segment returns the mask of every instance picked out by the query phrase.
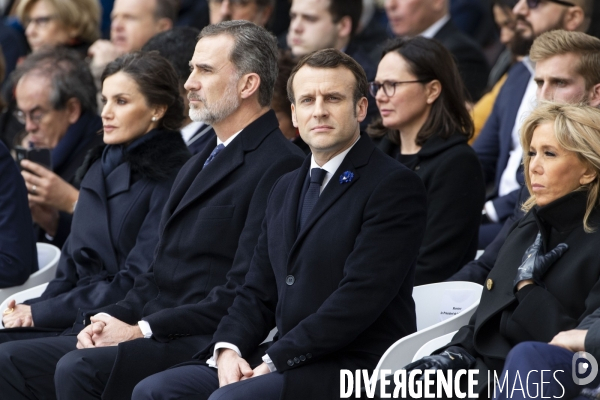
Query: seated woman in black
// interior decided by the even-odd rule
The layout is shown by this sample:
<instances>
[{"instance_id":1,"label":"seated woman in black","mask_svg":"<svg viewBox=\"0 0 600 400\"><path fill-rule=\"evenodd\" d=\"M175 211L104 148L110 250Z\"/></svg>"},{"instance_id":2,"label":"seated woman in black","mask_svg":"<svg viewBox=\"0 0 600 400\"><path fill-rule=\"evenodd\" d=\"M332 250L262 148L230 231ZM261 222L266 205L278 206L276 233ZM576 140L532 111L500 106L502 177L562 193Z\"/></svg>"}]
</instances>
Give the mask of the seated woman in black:
<instances>
[{"instance_id":1,"label":"seated woman in black","mask_svg":"<svg viewBox=\"0 0 600 400\"><path fill-rule=\"evenodd\" d=\"M94 309L120 301L132 287L135 277L149 269L158 238L158 226L162 210L178 171L190 156L178 130L183 118L183 103L178 91L178 78L170 63L156 53L143 53L139 52L126 55L109 64L103 74L102 96L104 104L102 113L104 146L91 151L82 167L84 176L70 234L62 251L55 280L51 281L42 295L23 304L10 303L3 316L4 330L0 331L0 342L54 335L70 327L80 318L78 310ZM75 324L73 329L76 333L82 325Z\"/></svg>"},{"instance_id":2,"label":"seated woman in black","mask_svg":"<svg viewBox=\"0 0 600 400\"><path fill-rule=\"evenodd\" d=\"M599 184L600 164L600 110L587 106L577 106L549 103L540 105L527 119L521 130L521 144L524 150L524 168L526 184L531 196L523 206L528 213L513 226L486 281L478 309L467 325L461 328L446 347L407 366L405 369L478 370L476 390L482 398L493 395L493 388L487 392L488 378L500 375L509 351L520 343L531 341L548 342L561 331L576 328L582 320L600 307L600 258L597 251L600 240ZM539 373L521 375L523 390L509 393L515 382L515 369L513 364L508 389L505 384L503 394L495 393L502 398L522 398L529 392L533 398L532 384L540 387L541 382L571 381L570 386L564 384L555 397L570 398L577 395L570 372L556 375L551 372L542 377ZM544 396L552 399L547 387ZM542 353L538 351L534 357L541 359ZM561 364L553 363L558 371Z\"/></svg>"},{"instance_id":3,"label":"seated woman in black","mask_svg":"<svg viewBox=\"0 0 600 400\"><path fill-rule=\"evenodd\" d=\"M370 92L375 98L382 118L368 129L372 136L382 138L379 147L388 154L394 157L421 177L427 190L427 222L425 236L418 256L415 279L415 285L419 285L444 281L475 257L478 241L478 233L485 193L483 175L478 158L467 142L473 134L473 124L466 108L465 90L451 54L439 42L421 37L409 39L395 39L386 46L383 57L379 64L375 81L370 84Z\"/></svg>"}]
</instances>

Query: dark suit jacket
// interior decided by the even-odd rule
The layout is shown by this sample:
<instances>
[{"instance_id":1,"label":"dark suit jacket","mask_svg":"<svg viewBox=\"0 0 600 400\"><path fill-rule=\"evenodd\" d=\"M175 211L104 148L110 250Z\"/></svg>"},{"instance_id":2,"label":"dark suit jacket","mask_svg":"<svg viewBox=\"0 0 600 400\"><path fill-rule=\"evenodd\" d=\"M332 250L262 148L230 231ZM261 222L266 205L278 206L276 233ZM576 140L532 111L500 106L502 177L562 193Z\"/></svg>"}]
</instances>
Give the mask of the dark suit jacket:
<instances>
[{"instance_id":1,"label":"dark suit jacket","mask_svg":"<svg viewBox=\"0 0 600 400\"><path fill-rule=\"evenodd\" d=\"M415 286L443 281L475 257L478 243L478 234L485 195L485 188L480 163L472 148L467 143L465 135L455 134L444 140L437 134L428 139L417 154L413 165L408 166L423 180L427 193L427 222L425 234L419 253L415 276ZM389 155L394 156L399 153L399 146L392 143L388 138L384 136L378 147Z\"/></svg>"},{"instance_id":2,"label":"dark suit jacket","mask_svg":"<svg viewBox=\"0 0 600 400\"><path fill-rule=\"evenodd\" d=\"M487 85L488 76L490 68L484 55L479 45L474 41L458 29L450 19L438 32L433 38L442 43L452 54L455 60L460 74L462 78L471 101L475 102L479 100L484 93Z\"/></svg>"},{"instance_id":3,"label":"dark suit jacket","mask_svg":"<svg viewBox=\"0 0 600 400\"><path fill-rule=\"evenodd\" d=\"M102 135L98 134L102 127L102 122L100 117L91 112L84 112L80 117L77 122L69 127L66 133L57 146L52 151L53 172L77 189L79 189L79 182L75 178L77 171L82 164L89 150L97 146L102 144ZM69 235L71 228L72 214L60 212L57 231L52 240L47 239L44 229L37 227L37 241L49 243L61 248Z\"/></svg>"},{"instance_id":4,"label":"dark suit jacket","mask_svg":"<svg viewBox=\"0 0 600 400\"><path fill-rule=\"evenodd\" d=\"M536 341L549 342L558 332L575 328L587 316L600 307L600 261L598 257L597 246L600 236L600 232L586 233L583 229L583 217L585 212L587 192L571 193L541 208L532 210L514 226L500 252L496 264L488 276L489 285L484 288L479 306L468 325L460 329L448 346L455 345L461 346L477 357L477 367L479 371L479 390L485 390L487 369L494 369L499 376L508 353L513 346L524 341ZM547 252L561 243L568 243L569 249L549 269L542 278L545 288L535 285L528 285L513 295L513 282L525 251L533 242L538 232L542 233L543 251ZM600 215L597 209L592 212L590 219L592 226L598 226Z\"/></svg>"},{"instance_id":5,"label":"dark suit jacket","mask_svg":"<svg viewBox=\"0 0 600 400\"><path fill-rule=\"evenodd\" d=\"M511 68L507 79L496 99L492 112L473 146L481 162L484 172L486 183L494 185L494 189L490 196L500 220L502 222L511 215L518 198L518 190L503 197L498 197L498 192L501 176L507 165L512 145L512 133L519 108L527 87L531 74L523 63L517 63ZM522 172L517 179L523 182Z\"/></svg>"},{"instance_id":6,"label":"dark suit jacket","mask_svg":"<svg viewBox=\"0 0 600 400\"><path fill-rule=\"evenodd\" d=\"M194 135L189 139L188 144L188 148L191 153L195 155L201 152L209 143L213 143L216 139L216 136L213 128L209 125L202 125Z\"/></svg>"},{"instance_id":7,"label":"dark suit jacket","mask_svg":"<svg viewBox=\"0 0 600 400\"><path fill-rule=\"evenodd\" d=\"M245 283L214 336L213 342L229 342L238 346L243 356L249 357L274 326L278 327L279 337L267 351L279 373L285 373L284 399L330 399L339 397L339 368L372 370L385 350L397 339L415 331L416 325L412 292L415 263L425 224L425 191L418 177L374 147L368 135L364 134L350 151L324 190L302 229L298 233L296 225L299 201L310 164L308 157L301 168L282 177L274 187L270 196L261 235ZM340 177L346 170L354 174L351 181L340 184ZM203 360L212 353L211 347L197 355Z\"/></svg>"},{"instance_id":8,"label":"dark suit jacket","mask_svg":"<svg viewBox=\"0 0 600 400\"><path fill-rule=\"evenodd\" d=\"M124 161L105 180L99 159L92 163L81 184L79 201L73 218L72 231L63 248L56 276L49 284L42 296L27 301L31 309L36 328L66 329L76 321L78 309L91 309L114 303L123 298L132 287L136 276L147 271L158 240L158 222L177 172L190 156L179 132L171 131L162 131L124 156ZM98 159L101 153L101 148L95 152Z\"/></svg>"},{"instance_id":9,"label":"dark suit jacket","mask_svg":"<svg viewBox=\"0 0 600 400\"><path fill-rule=\"evenodd\" d=\"M0 288L21 285L28 279L29 275L38 270L37 254L34 233L32 227L32 219L28 204L26 187L22 177L6 146L0 142L0 265Z\"/></svg>"},{"instance_id":10,"label":"dark suit jacket","mask_svg":"<svg viewBox=\"0 0 600 400\"><path fill-rule=\"evenodd\" d=\"M166 344L165 351L177 362L189 361L196 351L207 344L200 335L212 335L234 299L236 288L242 285L259 235L269 193L275 181L283 174L298 168L303 158L302 152L285 138L279 129L275 113L270 111L249 125L204 169L203 164L216 145L216 139L184 166L178 176L164 210L159 227L159 243L149 272L138 277L133 288L121 302L89 313L105 312L131 325L142 319L148 321L153 332L153 340L141 339L119 344L118 359L103 396L108 399L130 398L134 384L130 371L135 368L141 375L140 368L157 363L148 347L160 342ZM200 344L186 346L169 346L170 341L195 334Z\"/></svg>"}]
</instances>

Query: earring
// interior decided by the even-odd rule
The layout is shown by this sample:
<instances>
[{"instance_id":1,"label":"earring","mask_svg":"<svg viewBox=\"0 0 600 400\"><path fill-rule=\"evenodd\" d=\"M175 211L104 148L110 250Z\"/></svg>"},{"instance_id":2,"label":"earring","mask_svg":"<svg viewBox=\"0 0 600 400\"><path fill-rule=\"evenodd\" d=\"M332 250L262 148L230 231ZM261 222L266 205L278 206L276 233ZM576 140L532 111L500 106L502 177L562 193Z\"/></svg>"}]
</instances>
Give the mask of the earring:
<instances>
[{"instance_id":1,"label":"earring","mask_svg":"<svg viewBox=\"0 0 600 400\"><path fill-rule=\"evenodd\" d=\"M153 116L151 120L154 122L158 121L157 120L157 117L155 116Z\"/></svg>"}]
</instances>

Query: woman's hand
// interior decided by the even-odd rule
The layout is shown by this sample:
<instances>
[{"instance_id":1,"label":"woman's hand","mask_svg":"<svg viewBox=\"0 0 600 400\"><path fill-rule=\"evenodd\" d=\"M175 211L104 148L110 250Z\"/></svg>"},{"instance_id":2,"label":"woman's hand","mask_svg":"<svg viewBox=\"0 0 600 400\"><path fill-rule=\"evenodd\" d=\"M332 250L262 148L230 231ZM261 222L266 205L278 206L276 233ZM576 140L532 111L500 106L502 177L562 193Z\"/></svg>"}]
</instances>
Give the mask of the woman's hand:
<instances>
[{"instance_id":1,"label":"woman's hand","mask_svg":"<svg viewBox=\"0 0 600 400\"><path fill-rule=\"evenodd\" d=\"M36 163L26 160L22 160L21 165L23 168L22 175L24 179L29 193L28 198L30 204L40 205L48 207L52 207L63 212L72 213L80 192L55 173Z\"/></svg>"}]
</instances>

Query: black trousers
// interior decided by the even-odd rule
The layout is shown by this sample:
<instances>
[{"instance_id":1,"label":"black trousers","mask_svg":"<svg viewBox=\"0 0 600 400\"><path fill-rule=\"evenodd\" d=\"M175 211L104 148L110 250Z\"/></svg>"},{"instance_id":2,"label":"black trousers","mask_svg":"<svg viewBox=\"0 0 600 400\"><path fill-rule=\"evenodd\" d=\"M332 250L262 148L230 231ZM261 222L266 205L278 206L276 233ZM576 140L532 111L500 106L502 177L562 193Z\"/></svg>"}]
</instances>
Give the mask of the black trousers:
<instances>
[{"instance_id":1,"label":"black trousers","mask_svg":"<svg viewBox=\"0 0 600 400\"><path fill-rule=\"evenodd\" d=\"M50 337L55 337L60 336L63 330L58 330L43 328L27 327L29 328L9 328L0 330L0 343L3 343L18 340L25 340Z\"/></svg>"},{"instance_id":2,"label":"black trousers","mask_svg":"<svg viewBox=\"0 0 600 400\"><path fill-rule=\"evenodd\" d=\"M76 336L61 336L52 338L44 338L7 342L0 345L0 396L4 399L16 400L27 399L35 400L55 399L54 374L57 362L62 356L75 348L77 341Z\"/></svg>"},{"instance_id":3,"label":"black trousers","mask_svg":"<svg viewBox=\"0 0 600 400\"><path fill-rule=\"evenodd\" d=\"M284 380L282 373L275 372L231 384L220 388L216 369L201 365L188 365L175 366L163 372L150 376L139 383L134 390L132 400L259 400L279 400L283 387Z\"/></svg>"}]
</instances>

